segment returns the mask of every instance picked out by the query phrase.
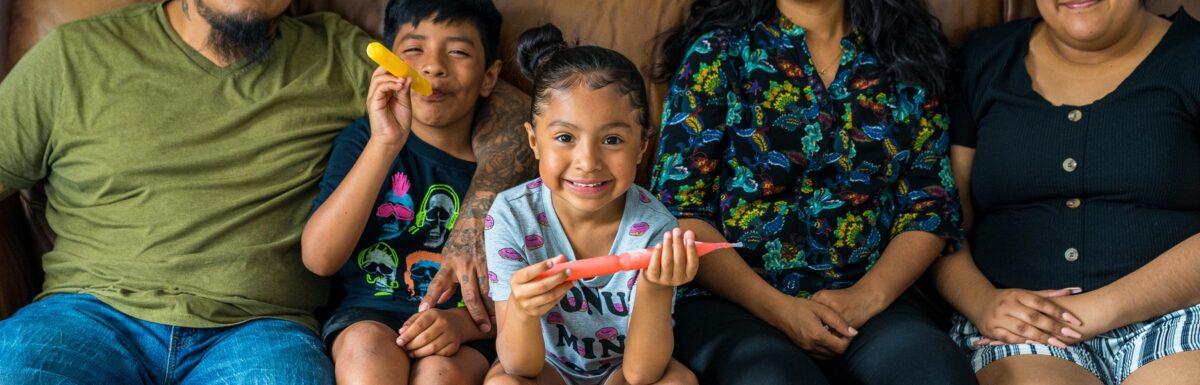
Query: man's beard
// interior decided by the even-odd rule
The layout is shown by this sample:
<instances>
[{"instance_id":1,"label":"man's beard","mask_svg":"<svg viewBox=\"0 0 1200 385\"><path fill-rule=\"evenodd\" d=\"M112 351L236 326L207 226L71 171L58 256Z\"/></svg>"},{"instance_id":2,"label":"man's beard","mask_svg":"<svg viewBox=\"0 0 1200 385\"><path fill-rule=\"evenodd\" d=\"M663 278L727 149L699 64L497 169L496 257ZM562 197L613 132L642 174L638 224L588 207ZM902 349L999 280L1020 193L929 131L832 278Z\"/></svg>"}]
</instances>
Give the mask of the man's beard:
<instances>
[{"instance_id":1,"label":"man's beard","mask_svg":"<svg viewBox=\"0 0 1200 385\"><path fill-rule=\"evenodd\" d=\"M245 13L238 15L225 15L214 11L204 5L202 0L195 0L197 13L212 26L206 43L221 57L231 63L245 58L254 63L265 61L273 41L272 31L273 20L262 15L250 13Z\"/></svg>"}]
</instances>

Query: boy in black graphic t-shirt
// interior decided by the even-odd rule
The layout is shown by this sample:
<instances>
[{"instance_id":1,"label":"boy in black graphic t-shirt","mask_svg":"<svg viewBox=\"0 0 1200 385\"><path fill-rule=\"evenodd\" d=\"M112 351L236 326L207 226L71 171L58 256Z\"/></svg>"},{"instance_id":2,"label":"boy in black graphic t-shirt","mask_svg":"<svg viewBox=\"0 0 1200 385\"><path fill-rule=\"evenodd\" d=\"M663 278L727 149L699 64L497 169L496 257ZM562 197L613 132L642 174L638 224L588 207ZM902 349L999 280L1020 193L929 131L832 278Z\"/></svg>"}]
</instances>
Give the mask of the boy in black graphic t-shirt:
<instances>
[{"instance_id":1,"label":"boy in black graphic t-shirt","mask_svg":"<svg viewBox=\"0 0 1200 385\"><path fill-rule=\"evenodd\" d=\"M331 157L302 240L303 264L317 275L336 275L335 282L346 294L335 303L333 314L321 333L333 356L338 383L358 380L395 382L397 378L421 384L420 373L458 375L453 382L479 383L494 357L493 332L481 333L465 309L450 307L419 310L420 301L441 264L440 251L460 211L460 202L476 169L470 134L477 100L492 93L501 64L495 58L501 16L489 0L418 1L392 0L387 7L385 40L396 54L433 84L433 94L426 96L408 92L413 80L396 78L381 68L375 71L367 100L368 116L353 123L335 139Z\"/></svg>"}]
</instances>

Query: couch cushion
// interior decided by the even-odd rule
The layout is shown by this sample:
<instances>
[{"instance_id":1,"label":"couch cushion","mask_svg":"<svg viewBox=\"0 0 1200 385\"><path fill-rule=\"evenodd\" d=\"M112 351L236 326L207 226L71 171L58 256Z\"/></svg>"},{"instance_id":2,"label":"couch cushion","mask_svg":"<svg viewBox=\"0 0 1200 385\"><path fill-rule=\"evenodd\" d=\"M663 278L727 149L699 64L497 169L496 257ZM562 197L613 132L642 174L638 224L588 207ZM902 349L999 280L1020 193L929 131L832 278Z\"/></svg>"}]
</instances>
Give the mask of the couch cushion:
<instances>
[{"instance_id":1,"label":"couch cushion","mask_svg":"<svg viewBox=\"0 0 1200 385\"><path fill-rule=\"evenodd\" d=\"M63 23L108 12L132 4L149 2L153 0L90 0L86 1L70 0L12 0L13 4L10 24L8 55L7 60L3 65L7 73L21 56L31 48L34 44L55 27Z\"/></svg>"}]
</instances>

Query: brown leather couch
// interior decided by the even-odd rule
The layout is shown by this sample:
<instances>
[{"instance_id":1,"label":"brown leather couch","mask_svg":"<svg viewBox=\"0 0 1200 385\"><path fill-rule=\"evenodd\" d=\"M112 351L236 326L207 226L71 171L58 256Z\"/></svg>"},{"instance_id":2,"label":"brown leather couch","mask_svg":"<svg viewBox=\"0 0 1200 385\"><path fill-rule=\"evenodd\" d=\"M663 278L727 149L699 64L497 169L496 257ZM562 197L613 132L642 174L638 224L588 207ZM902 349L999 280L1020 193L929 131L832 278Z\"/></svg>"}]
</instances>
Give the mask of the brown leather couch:
<instances>
[{"instance_id":1,"label":"brown leather couch","mask_svg":"<svg viewBox=\"0 0 1200 385\"><path fill-rule=\"evenodd\" d=\"M512 59L515 38L521 31L545 22L553 22L562 29L569 39L577 38L583 43L610 47L622 52L644 69L653 61L651 39L681 21L691 0L494 0L505 17L501 40L501 59ZM52 247L53 235L43 217L44 199L39 198L40 191L24 191L0 202L0 319L5 318L30 301L41 287L40 256ZM123 6L148 0L0 0L0 81L27 50L55 26L65 22L106 12ZM927 0L953 43L960 43L972 30L1035 14L1034 0ZM297 15L323 11L336 12L378 38L382 33L382 13L387 0L295 0L290 12ZM1170 14L1184 4L1193 15L1200 15L1200 0L1149 0L1149 7L1158 14ZM653 121L660 115L666 88L664 84L653 84L650 88ZM506 66L501 77L528 93L530 86L513 66ZM20 129L16 127L0 127L4 130ZM650 162L642 162L647 170Z\"/></svg>"}]
</instances>

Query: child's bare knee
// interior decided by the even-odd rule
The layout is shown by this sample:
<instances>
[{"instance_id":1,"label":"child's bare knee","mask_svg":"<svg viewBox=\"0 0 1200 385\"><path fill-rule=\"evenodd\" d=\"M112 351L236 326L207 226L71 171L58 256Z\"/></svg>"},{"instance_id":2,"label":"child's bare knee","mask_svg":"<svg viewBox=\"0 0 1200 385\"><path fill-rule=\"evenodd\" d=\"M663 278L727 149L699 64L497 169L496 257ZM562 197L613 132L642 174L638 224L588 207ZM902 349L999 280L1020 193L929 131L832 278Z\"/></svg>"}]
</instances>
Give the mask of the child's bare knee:
<instances>
[{"instance_id":1,"label":"child's bare knee","mask_svg":"<svg viewBox=\"0 0 1200 385\"><path fill-rule=\"evenodd\" d=\"M381 323L367 321L354 323L339 333L336 338L331 350L336 361L338 357L356 353L373 354L383 354L402 351L395 344L396 332Z\"/></svg>"},{"instance_id":2,"label":"child's bare knee","mask_svg":"<svg viewBox=\"0 0 1200 385\"><path fill-rule=\"evenodd\" d=\"M411 383L416 384L464 384L469 382L469 380L450 358L441 356L430 356L419 359L415 364L413 370Z\"/></svg>"}]
</instances>

